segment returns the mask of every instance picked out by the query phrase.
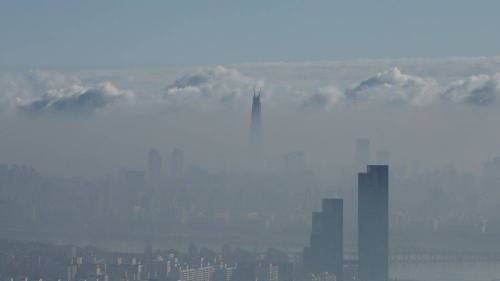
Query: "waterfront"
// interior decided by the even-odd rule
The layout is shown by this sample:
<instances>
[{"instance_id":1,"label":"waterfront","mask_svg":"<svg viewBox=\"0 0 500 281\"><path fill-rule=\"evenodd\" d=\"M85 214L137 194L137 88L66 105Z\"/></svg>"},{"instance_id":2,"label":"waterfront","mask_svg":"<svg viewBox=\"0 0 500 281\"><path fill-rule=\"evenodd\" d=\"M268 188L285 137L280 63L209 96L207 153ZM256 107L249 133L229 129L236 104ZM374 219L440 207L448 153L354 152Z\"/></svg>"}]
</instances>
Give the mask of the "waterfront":
<instances>
[{"instance_id":1,"label":"waterfront","mask_svg":"<svg viewBox=\"0 0 500 281\"><path fill-rule=\"evenodd\" d=\"M395 279L426 281L483 281L500 280L500 262L482 262L474 263L470 262L454 263L448 263L423 262L419 263L402 263L392 264L390 269L391 277Z\"/></svg>"}]
</instances>

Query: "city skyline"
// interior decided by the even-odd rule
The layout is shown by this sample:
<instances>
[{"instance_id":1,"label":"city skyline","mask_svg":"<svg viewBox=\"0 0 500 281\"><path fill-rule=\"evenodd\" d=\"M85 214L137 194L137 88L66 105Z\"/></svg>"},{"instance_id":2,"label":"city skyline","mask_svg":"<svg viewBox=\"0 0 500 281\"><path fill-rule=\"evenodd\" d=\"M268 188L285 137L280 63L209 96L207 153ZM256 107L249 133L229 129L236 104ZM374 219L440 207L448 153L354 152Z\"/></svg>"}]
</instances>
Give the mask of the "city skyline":
<instances>
[{"instance_id":1,"label":"city skyline","mask_svg":"<svg viewBox=\"0 0 500 281\"><path fill-rule=\"evenodd\" d=\"M498 34L500 1L485 0L395 1L216 0L124 1L4 0L0 2L0 236L0 281L483 281L500 280L500 117L500 38Z\"/></svg>"}]
</instances>

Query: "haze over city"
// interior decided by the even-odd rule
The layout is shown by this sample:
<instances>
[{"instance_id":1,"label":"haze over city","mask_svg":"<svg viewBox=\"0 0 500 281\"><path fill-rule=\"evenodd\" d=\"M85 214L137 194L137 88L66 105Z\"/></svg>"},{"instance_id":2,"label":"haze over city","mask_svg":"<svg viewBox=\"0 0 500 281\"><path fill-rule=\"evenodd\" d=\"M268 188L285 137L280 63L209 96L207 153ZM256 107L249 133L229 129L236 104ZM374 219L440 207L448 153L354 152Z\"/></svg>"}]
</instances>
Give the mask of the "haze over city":
<instances>
[{"instance_id":1,"label":"haze over city","mask_svg":"<svg viewBox=\"0 0 500 281\"><path fill-rule=\"evenodd\" d=\"M163 2L105 1L1 1L0 10L0 280L129 281L228 280L347 280L376 281L401 280L494 280L500 279L500 208L500 132L496 129L500 120L500 41L497 35L499 3L492 1L389 1L348 3L339 1L167 1Z\"/></svg>"}]
</instances>

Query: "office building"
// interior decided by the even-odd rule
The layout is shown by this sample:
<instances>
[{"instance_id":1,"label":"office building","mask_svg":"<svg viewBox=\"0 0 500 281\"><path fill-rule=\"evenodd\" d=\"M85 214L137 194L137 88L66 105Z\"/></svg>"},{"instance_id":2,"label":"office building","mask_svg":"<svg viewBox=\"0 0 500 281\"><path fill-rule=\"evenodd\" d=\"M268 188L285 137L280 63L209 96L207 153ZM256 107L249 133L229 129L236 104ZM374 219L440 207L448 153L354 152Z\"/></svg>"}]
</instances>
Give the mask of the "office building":
<instances>
[{"instance_id":1,"label":"office building","mask_svg":"<svg viewBox=\"0 0 500 281\"><path fill-rule=\"evenodd\" d=\"M388 281L388 256L389 252L388 245L388 206L388 165L368 165L367 172L358 174L358 231L359 279L362 281Z\"/></svg>"},{"instance_id":2,"label":"office building","mask_svg":"<svg viewBox=\"0 0 500 281\"><path fill-rule=\"evenodd\" d=\"M189 268L189 267L180 270L180 276L179 280L182 281L211 281L213 275L216 269L212 266L201 266L203 267L193 268Z\"/></svg>"},{"instance_id":3,"label":"office building","mask_svg":"<svg viewBox=\"0 0 500 281\"><path fill-rule=\"evenodd\" d=\"M315 274L325 272L335 274L337 280L343 280L343 199L323 199L321 212L314 212L312 216L312 230L310 240L310 247L304 250L304 263L306 272Z\"/></svg>"},{"instance_id":4,"label":"office building","mask_svg":"<svg viewBox=\"0 0 500 281\"><path fill-rule=\"evenodd\" d=\"M254 89L254 93L252 99L251 121L250 128L249 143L253 153L261 151L260 150L262 134L261 129L262 131L261 108L261 92L256 93Z\"/></svg>"}]
</instances>

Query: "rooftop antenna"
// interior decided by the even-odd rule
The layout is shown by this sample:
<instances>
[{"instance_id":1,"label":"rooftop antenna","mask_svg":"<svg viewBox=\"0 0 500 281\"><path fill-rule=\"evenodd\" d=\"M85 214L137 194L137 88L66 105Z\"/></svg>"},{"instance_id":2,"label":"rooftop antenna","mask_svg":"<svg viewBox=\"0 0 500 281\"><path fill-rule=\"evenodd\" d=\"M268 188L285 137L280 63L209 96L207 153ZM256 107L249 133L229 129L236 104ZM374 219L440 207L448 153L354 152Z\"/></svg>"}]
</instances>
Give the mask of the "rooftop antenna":
<instances>
[{"instance_id":1,"label":"rooftop antenna","mask_svg":"<svg viewBox=\"0 0 500 281\"><path fill-rule=\"evenodd\" d=\"M256 88L254 85L253 90L253 97L257 97L259 98L261 97L262 87L261 89L260 87L258 92L256 92Z\"/></svg>"}]
</instances>

